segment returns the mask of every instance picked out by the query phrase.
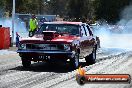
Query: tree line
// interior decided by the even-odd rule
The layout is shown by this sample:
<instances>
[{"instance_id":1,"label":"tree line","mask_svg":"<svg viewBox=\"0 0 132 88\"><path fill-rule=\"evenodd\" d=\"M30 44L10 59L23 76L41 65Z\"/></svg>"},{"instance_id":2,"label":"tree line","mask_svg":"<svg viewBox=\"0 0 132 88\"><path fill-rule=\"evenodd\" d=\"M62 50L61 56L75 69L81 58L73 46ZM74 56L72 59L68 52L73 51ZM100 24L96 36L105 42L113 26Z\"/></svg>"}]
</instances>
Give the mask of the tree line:
<instances>
[{"instance_id":1,"label":"tree line","mask_svg":"<svg viewBox=\"0 0 132 88\"><path fill-rule=\"evenodd\" d=\"M38 14L42 15L44 14L46 15L51 14L58 15L62 17L67 19L69 18L78 20L83 18L99 20L97 19L104 19L108 21L109 22L117 22L115 21L119 20L121 11L122 11L125 6L130 5L132 0L15 0L16 4L16 13L31 14ZM2 14L2 11L8 12L7 11L11 14L12 12L12 4L13 0L0 0L0 10Z\"/></svg>"}]
</instances>

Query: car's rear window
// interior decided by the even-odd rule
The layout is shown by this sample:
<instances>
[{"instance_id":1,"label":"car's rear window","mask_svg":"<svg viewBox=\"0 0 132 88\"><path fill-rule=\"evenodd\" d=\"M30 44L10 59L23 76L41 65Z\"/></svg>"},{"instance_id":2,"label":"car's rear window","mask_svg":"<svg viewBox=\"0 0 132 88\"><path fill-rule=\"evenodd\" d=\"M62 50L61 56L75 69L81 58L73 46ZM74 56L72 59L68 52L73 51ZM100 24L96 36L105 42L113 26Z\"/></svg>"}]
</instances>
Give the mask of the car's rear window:
<instances>
[{"instance_id":1,"label":"car's rear window","mask_svg":"<svg viewBox=\"0 0 132 88\"><path fill-rule=\"evenodd\" d=\"M35 33L40 34L44 31L56 31L58 33L69 33L71 35L78 35L79 33L79 25L67 24L45 24L41 25L40 29Z\"/></svg>"}]
</instances>

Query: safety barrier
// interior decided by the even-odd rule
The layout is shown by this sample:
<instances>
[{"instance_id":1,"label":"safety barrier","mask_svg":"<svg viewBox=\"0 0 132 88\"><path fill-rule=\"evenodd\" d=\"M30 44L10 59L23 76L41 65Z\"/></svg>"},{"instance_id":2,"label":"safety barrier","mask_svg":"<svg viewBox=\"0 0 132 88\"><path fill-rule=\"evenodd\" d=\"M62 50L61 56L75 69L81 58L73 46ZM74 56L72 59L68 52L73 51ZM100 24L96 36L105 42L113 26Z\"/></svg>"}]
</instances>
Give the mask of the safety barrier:
<instances>
[{"instance_id":1,"label":"safety barrier","mask_svg":"<svg viewBox=\"0 0 132 88\"><path fill-rule=\"evenodd\" d=\"M10 28L8 27L0 27L0 49L8 49L10 46Z\"/></svg>"}]
</instances>

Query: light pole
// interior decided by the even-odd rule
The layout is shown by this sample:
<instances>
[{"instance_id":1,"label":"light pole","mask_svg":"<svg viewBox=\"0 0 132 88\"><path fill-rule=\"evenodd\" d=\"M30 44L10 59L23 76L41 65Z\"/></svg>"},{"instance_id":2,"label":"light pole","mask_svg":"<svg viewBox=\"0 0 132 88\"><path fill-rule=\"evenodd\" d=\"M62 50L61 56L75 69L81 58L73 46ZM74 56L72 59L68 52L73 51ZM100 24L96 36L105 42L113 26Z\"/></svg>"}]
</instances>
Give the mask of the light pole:
<instances>
[{"instance_id":1,"label":"light pole","mask_svg":"<svg viewBox=\"0 0 132 88\"><path fill-rule=\"evenodd\" d=\"M14 36L14 29L15 17L15 0L13 0L13 4L12 15L12 37L11 42L11 46L13 46Z\"/></svg>"}]
</instances>

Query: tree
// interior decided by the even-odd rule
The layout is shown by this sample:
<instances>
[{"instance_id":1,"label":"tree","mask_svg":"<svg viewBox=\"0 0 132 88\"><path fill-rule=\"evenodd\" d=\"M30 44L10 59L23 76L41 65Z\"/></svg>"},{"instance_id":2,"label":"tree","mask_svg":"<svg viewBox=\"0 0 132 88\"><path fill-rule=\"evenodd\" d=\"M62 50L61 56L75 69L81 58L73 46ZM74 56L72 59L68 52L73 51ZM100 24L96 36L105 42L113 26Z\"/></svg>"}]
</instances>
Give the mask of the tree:
<instances>
[{"instance_id":1,"label":"tree","mask_svg":"<svg viewBox=\"0 0 132 88\"><path fill-rule=\"evenodd\" d=\"M59 16L64 16L65 15L67 11L66 10L67 0L49 0L51 1L47 2L48 7L47 10L49 10L48 13L52 14L61 15Z\"/></svg>"},{"instance_id":2,"label":"tree","mask_svg":"<svg viewBox=\"0 0 132 88\"><path fill-rule=\"evenodd\" d=\"M123 8L127 5L129 5L130 0L95 0L94 4L96 17L98 19L104 19L111 23L115 22L119 20L120 14Z\"/></svg>"},{"instance_id":3,"label":"tree","mask_svg":"<svg viewBox=\"0 0 132 88\"><path fill-rule=\"evenodd\" d=\"M43 4L44 6L44 0L15 0L16 4L15 3L16 7L15 6L16 10L16 13L26 13L24 14L29 13L38 14L42 14ZM0 3L3 1L4 1L5 4L4 4L6 12L8 9L10 12L11 13L12 13L12 9L13 1L12 3L13 0L1 0Z\"/></svg>"},{"instance_id":4,"label":"tree","mask_svg":"<svg viewBox=\"0 0 132 88\"><path fill-rule=\"evenodd\" d=\"M93 7L93 5L92 0L69 0L68 5L67 9L68 7L68 14L71 18L75 18L79 20L79 18L84 18L82 17L87 18L92 18L93 12L94 12Z\"/></svg>"},{"instance_id":5,"label":"tree","mask_svg":"<svg viewBox=\"0 0 132 88\"><path fill-rule=\"evenodd\" d=\"M5 6L6 2L5 0L0 0L0 10L1 14L0 12L0 17L2 17L4 13L2 12L5 10Z\"/></svg>"},{"instance_id":6,"label":"tree","mask_svg":"<svg viewBox=\"0 0 132 88\"><path fill-rule=\"evenodd\" d=\"M6 1L5 0L1 0L0 3L0 8L5 8Z\"/></svg>"}]
</instances>

